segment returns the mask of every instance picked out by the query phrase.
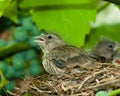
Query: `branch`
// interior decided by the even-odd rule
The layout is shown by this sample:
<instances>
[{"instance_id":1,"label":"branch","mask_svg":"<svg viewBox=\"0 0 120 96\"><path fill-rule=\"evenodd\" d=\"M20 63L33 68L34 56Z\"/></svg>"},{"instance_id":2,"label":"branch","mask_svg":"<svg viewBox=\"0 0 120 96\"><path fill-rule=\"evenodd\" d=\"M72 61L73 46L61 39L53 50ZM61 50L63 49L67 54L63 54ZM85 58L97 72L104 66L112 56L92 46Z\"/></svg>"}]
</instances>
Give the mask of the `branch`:
<instances>
[{"instance_id":1,"label":"branch","mask_svg":"<svg viewBox=\"0 0 120 96\"><path fill-rule=\"evenodd\" d=\"M0 58L4 57L12 53L20 51L27 49L29 49L31 46L26 42L19 42L21 43L17 43L13 45L9 46L7 46L0 48Z\"/></svg>"},{"instance_id":2,"label":"branch","mask_svg":"<svg viewBox=\"0 0 120 96\"><path fill-rule=\"evenodd\" d=\"M119 5L120 5L120 0L102 0L105 1L112 3Z\"/></svg>"}]
</instances>

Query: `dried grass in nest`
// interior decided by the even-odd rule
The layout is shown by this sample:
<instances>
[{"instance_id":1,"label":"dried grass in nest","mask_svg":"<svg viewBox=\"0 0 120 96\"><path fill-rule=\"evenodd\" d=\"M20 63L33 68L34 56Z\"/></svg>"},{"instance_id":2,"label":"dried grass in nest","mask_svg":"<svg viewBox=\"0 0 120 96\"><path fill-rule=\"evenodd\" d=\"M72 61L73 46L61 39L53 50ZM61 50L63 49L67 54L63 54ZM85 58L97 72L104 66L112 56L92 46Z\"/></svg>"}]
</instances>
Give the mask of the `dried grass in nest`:
<instances>
[{"instance_id":1,"label":"dried grass in nest","mask_svg":"<svg viewBox=\"0 0 120 96\"><path fill-rule=\"evenodd\" d=\"M87 68L79 66L80 69L83 69L80 71L76 70L72 71L70 69L67 73L60 76L52 75L43 75L33 79L31 83L29 83L29 84L26 90L28 91L24 92L25 93L34 94L34 96L94 96L94 93L99 90L103 89L105 90L119 88L120 86L120 66L112 64L103 64L100 68L93 66L93 68Z\"/></svg>"}]
</instances>

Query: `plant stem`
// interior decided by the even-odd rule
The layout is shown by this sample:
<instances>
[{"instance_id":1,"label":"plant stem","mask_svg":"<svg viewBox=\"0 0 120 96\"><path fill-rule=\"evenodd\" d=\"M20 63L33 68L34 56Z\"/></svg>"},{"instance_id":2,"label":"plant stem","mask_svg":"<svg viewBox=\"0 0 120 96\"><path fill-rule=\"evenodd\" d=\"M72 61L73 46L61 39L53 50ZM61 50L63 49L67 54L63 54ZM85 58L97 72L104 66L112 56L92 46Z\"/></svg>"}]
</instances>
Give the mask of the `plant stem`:
<instances>
[{"instance_id":1,"label":"plant stem","mask_svg":"<svg viewBox=\"0 0 120 96\"><path fill-rule=\"evenodd\" d=\"M120 89L117 89L109 93L109 96L115 96L120 94Z\"/></svg>"},{"instance_id":2,"label":"plant stem","mask_svg":"<svg viewBox=\"0 0 120 96\"><path fill-rule=\"evenodd\" d=\"M0 88L3 88L8 82L3 74L1 70L0 71L1 80L0 83Z\"/></svg>"},{"instance_id":3,"label":"plant stem","mask_svg":"<svg viewBox=\"0 0 120 96\"><path fill-rule=\"evenodd\" d=\"M31 46L26 42L19 42L21 43L17 43L13 45L9 46L7 46L0 48L0 56L1 58L7 56L12 53L13 53L27 49L29 49Z\"/></svg>"}]
</instances>

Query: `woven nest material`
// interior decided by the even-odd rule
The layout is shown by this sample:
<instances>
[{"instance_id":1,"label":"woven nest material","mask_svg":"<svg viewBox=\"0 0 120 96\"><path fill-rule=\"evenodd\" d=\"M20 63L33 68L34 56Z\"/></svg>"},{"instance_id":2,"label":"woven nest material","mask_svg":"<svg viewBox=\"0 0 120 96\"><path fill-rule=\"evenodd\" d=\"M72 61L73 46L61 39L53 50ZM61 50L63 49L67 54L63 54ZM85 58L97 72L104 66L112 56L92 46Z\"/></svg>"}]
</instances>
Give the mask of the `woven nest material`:
<instances>
[{"instance_id":1,"label":"woven nest material","mask_svg":"<svg viewBox=\"0 0 120 96\"><path fill-rule=\"evenodd\" d=\"M106 90L119 88L120 86L120 67L119 65L111 64L103 64L99 66L101 67L97 67L93 66L92 68L87 67L89 68L79 66L79 68L77 67L76 69L81 69L81 71L75 70L69 70L64 74L60 76L52 75L43 75L36 78L31 78L28 80L29 82L28 86L24 88L20 89L22 93L18 93L18 94L22 94L26 93L33 94L33 96L94 96L96 91L103 89Z\"/></svg>"}]
</instances>

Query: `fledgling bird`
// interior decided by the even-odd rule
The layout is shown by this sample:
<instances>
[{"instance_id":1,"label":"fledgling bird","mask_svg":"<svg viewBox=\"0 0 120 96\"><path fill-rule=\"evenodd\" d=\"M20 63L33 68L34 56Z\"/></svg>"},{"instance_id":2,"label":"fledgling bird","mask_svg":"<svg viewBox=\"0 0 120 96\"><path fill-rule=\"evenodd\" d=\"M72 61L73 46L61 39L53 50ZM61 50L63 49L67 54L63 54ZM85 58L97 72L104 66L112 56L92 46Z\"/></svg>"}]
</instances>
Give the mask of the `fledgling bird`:
<instances>
[{"instance_id":1,"label":"fledgling bird","mask_svg":"<svg viewBox=\"0 0 120 96\"><path fill-rule=\"evenodd\" d=\"M39 45L40 45L41 48L44 54L43 57L43 61L42 61L44 69L49 73L54 74L59 74L64 73L67 69L68 68L74 66L76 64L86 64L94 62L95 61L91 58L89 56L87 53L80 49L70 45L67 45L57 34L49 33L44 33L39 36L35 37L34 43L35 42Z\"/></svg>"},{"instance_id":2,"label":"fledgling bird","mask_svg":"<svg viewBox=\"0 0 120 96\"><path fill-rule=\"evenodd\" d=\"M100 40L95 47L91 52L91 57L95 58L96 59L100 62L107 63L111 63L115 55L116 56L118 53L118 49L120 48L120 44L119 44L116 42L106 38L104 38Z\"/></svg>"}]
</instances>

